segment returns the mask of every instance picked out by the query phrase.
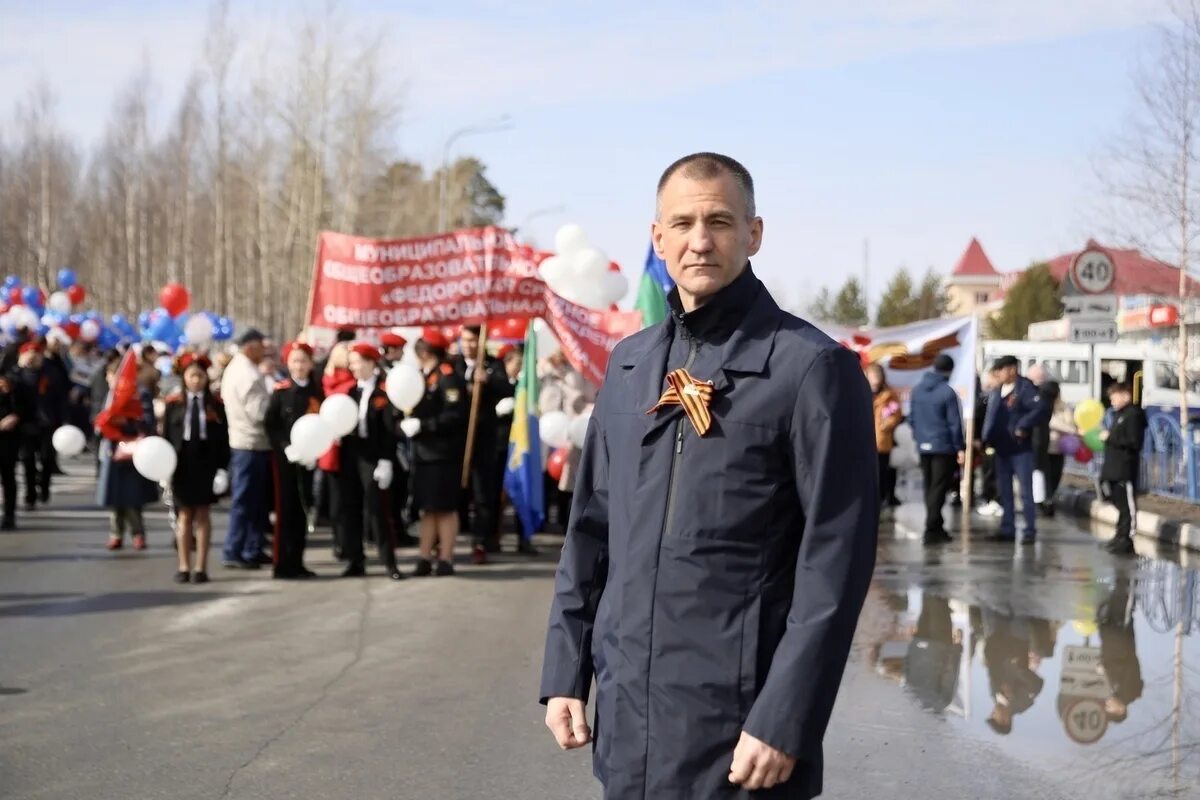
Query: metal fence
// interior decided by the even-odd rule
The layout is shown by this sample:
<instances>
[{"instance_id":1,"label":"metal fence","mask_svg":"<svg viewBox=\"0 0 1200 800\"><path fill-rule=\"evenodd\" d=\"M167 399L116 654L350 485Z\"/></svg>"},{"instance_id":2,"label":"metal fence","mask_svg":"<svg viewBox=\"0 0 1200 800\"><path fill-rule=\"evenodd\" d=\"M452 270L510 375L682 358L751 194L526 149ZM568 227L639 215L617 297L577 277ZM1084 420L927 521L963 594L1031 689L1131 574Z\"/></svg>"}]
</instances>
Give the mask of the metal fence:
<instances>
[{"instance_id":1,"label":"metal fence","mask_svg":"<svg viewBox=\"0 0 1200 800\"><path fill-rule=\"evenodd\" d=\"M1143 491L1193 502L1200 502L1200 478L1197 468L1200 463L1200 425L1189 425L1185 435L1177 419L1165 414L1155 414L1150 417L1142 451L1139 485ZM1067 471L1094 480L1099 476L1103 461L1103 453L1099 451L1086 467L1070 459Z\"/></svg>"}]
</instances>

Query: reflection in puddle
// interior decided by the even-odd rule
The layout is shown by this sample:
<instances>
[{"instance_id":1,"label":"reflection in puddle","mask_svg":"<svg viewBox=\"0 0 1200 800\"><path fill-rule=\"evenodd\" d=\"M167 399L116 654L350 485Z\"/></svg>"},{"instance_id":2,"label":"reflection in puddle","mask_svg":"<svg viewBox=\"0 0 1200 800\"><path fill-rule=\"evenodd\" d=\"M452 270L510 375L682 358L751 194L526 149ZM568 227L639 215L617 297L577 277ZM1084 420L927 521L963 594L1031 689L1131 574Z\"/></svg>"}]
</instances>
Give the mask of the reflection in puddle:
<instances>
[{"instance_id":1,"label":"reflection in puddle","mask_svg":"<svg viewBox=\"0 0 1200 800\"><path fill-rule=\"evenodd\" d=\"M1143 560L1135 567L1046 548L1036 565L1019 566L960 554L880 574L872 591L873 623L868 624L868 666L879 676L902 686L914 703L974 736L1002 748L1007 755L1058 774L1090 797L1200 796L1200 580L1195 572L1165 561Z\"/></svg>"}]
</instances>

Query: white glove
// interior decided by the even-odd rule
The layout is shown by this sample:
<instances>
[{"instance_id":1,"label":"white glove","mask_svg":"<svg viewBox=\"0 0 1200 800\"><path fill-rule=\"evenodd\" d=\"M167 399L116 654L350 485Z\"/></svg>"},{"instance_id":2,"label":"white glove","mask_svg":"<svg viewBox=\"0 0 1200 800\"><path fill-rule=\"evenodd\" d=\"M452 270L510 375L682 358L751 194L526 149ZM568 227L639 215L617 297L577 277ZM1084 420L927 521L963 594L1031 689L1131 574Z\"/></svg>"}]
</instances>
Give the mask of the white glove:
<instances>
[{"instance_id":1,"label":"white glove","mask_svg":"<svg viewBox=\"0 0 1200 800\"><path fill-rule=\"evenodd\" d=\"M401 421L400 426L401 430L408 438L412 438L419 434L421 430L421 421L416 418L409 417Z\"/></svg>"},{"instance_id":2,"label":"white glove","mask_svg":"<svg viewBox=\"0 0 1200 800\"><path fill-rule=\"evenodd\" d=\"M500 417L504 417L513 414L515 407L515 399L511 397L507 397L500 400L495 407L496 414Z\"/></svg>"},{"instance_id":3,"label":"white glove","mask_svg":"<svg viewBox=\"0 0 1200 800\"><path fill-rule=\"evenodd\" d=\"M214 476L212 490L214 495L220 496L225 494L229 488L229 475L227 470L223 469L218 469Z\"/></svg>"},{"instance_id":4,"label":"white glove","mask_svg":"<svg viewBox=\"0 0 1200 800\"><path fill-rule=\"evenodd\" d=\"M379 460L372 476L381 490L387 490L390 486L393 480L393 466L391 462L387 460Z\"/></svg>"}]
</instances>

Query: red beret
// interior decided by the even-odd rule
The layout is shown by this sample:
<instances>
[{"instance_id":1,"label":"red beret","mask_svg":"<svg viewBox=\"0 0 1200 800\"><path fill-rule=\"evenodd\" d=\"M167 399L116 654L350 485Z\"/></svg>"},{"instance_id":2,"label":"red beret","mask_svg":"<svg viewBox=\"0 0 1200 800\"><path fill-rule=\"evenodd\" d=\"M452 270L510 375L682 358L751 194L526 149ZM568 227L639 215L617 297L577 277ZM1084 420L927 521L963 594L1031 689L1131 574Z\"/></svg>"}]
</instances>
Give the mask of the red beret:
<instances>
[{"instance_id":1,"label":"red beret","mask_svg":"<svg viewBox=\"0 0 1200 800\"><path fill-rule=\"evenodd\" d=\"M402 348L407 344L407 340L401 336L391 332L386 332L380 338L380 342L383 347L394 348Z\"/></svg>"},{"instance_id":2,"label":"red beret","mask_svg":"<svg viewBox=\"0 0 1200 800\"><path fill-rule=\"evenodd\" d=\"M448 350L450 342L440 328L432 326L428 326L423 329L421 340L430 346L442 350Z\"/></svg>"},{"instance_id":3,"label":"red beret","mask_svg":"<svg viewBox=\"0 0 1200 800\"><path fill-rule=\"evenodd\" d=\"M306 353L311 359L314 354L313 348L307 344L297 341L292 341L285 344L281 350L281 356L285 364L293 350L298 349Z\"/></svg>"},{"instance_id":4,"label":"red beret","mask_svg":"<svg viewBox=\"0 0 1200 800\"><path fill-rule=\"evenodd\" d=\"M176 369L180 375L187 370L190 366L195 365L206 371L212 366L210 359L201 354L193 353L184 353L177 358L176 363Z\"/></svg>"},{"instance_id":5,"label":"red beret","mask_svg":"<svg viewBox=\"0 0 1200 800\"><path fill-rule=\"evenodd\" d=\"M350 351L359 355L364 358L377 362L381 360L381 355L378 349L368 342L362 341L354 343L350 348Z\"/></svg>"},{"instance_id":6,"label":"red beret","mask_svg":"<svg viewBox=\"0 0 1200 800\"><path fill-rule=\"evenodd\" d=\"M30 340L19 346L19 353L22 354L29 352L35 352L42 353L44 350L44 346L39 340Z\"/></svg>"}]
</instances>

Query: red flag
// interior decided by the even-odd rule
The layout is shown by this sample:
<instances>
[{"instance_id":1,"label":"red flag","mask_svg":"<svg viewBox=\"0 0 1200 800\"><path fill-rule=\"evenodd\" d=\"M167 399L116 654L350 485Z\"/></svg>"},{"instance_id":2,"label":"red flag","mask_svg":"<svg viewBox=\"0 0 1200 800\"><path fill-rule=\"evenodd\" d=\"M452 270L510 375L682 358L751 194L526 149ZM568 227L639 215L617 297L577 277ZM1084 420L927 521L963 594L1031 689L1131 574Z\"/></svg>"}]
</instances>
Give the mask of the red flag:
<instances>
[{"instance_id":1,"label":"red flag","mask_svg":"<svg viewBox=\"0 0 1200 800\"><path fill-rule=\"evenodd\" d=\"M138 420L143 416L143 409L138 394L138 358L131 347L124 355L118 368L114 385L110 390L105 406L96 416L95 427L104 438L118 442L132 438L122 430L128 422Z\"/></svg>"}]
</instances>

